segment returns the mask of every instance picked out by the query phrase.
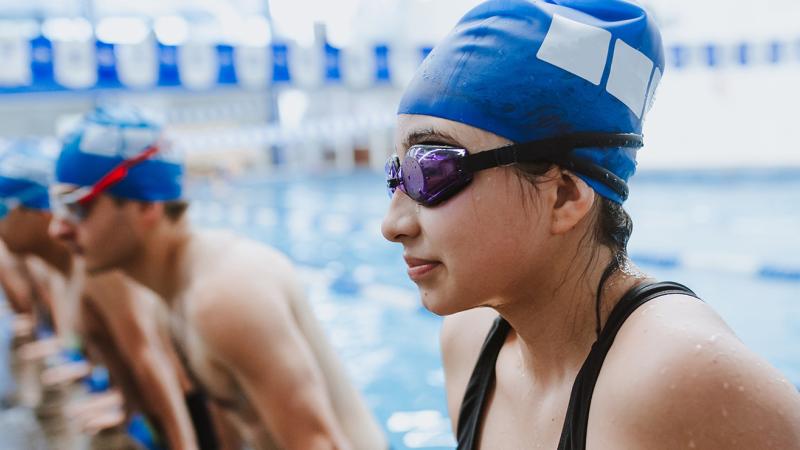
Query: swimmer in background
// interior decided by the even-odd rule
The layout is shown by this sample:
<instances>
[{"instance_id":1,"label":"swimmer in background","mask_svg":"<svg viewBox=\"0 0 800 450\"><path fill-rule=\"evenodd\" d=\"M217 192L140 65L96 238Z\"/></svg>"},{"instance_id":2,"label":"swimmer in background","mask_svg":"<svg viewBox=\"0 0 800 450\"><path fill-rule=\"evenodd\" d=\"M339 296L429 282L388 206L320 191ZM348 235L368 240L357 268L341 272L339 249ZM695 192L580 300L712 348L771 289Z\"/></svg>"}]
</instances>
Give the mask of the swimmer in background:
<instances>
[{"instance_id":1,"label":"swimmer in background","mask_svg":"<svg viewBox=\"0 0 800 450\"><path fill-rule=\"evenodd\" d=\"M193 230L185 214L188 204L182 197L183 163L170 149L159 122L132 108L100 108L86 115L70 138L66 139L57 166L56 177L61 186L57 198L64 213L59 218L60 226L73 228L74 244L85 257L89 273L118 269L157 293L170 308L176 346L196 382L211 402L223 409L247 445L258 450L278 448L289 450L342 449L375 450L388 447L384 436L357 390L352 386L309 305L289 259L269 247L225 232Z\"/></svg>"},{"instance_id":2,"label":"swimmer in background","mask_svg":"<svg viewBox=\"0 0 800 450\"><path fill-rule=\"evenodd\" d=\"M8 250L4 242L0 241L0 288L4 292L12 313L18 317L27 321L35 321L34 317L36 314L35 299L38 295L30 289L30 272L24 259L18 257Z\"/></svg>"},{"instance_id":3,"label":"swimmer in background","mask_svg":"<svg viewBox=\"0 0 800 450\"><path fill-rule=\"evenodd\" d=\"M33 281L31 266L44 266L34 258L22 258L9 251L1 238L0 240L0 286L12 317L11 325L12 335L11 346L15 351L24 344L32 342L35 338L37 323L48 330L52 329L51 316L49 312L49 305L42 304L41 300L44 295L36 290L40 284Z\"/></svg>"},{"instance_id":4,"label":"swimmer in background","mask_svg":"<svg viewBox=\"0 0 800 450\"><path fill-rule=\"evenodd\" d=\"M47 237L49 206L47 183L52 177L53 164L56 153L52 142L29 139L24 139L11 142L0 150L0 241L7 252L3 258L3 266L0 283L12 307L18 314L14 327L27 336L24 341L39 340L21 347L18 356L25 354L24 359L38 359L57 353L61 346L74 346L74 326L77 302L54 302L54 293L72 291L81 282L71 283L75 272L71 256L65 246Z\"/></svg>"},{"instance_id":5,"label":"swimmer in background","mask_svg":"<svg viewBox=\"0 0 800 450\"><path fill-rule=\"evenodd\" d=\"M449 411L459 450L537 448L556 449L800 449L800 394L774 367L745 347L720 317L684 285L656 282L630 264L626 248L633 224L622 206L628 194L627 181L635 170L636 150L642 146L642 124L665 66L661 38L654 23L637 3L618 0L490 0L469 11L423 62L400 102L395 156L387 162L387 184L393 198L381 229L386 239L402 244L410 278L418 285L424 307L445 317L441 339Z\"/></svg>"},{"instance_id":6,"label":"swimmer in background","mask_svg":"<svg viewBox=\"0 0 800 450\"><path fill-rule=\"evenodd\" d=\"M77 347L82 343L87 354L107 366L115 384L121 388L129 414L140 409L161 432L167 444L174 449L195 449L197 445L189 416L183 401L176 359L169 349L170 342L165 335L166 325L158 322L160 304L152 293L116 272L86 277L81 257L72 255L66 245L49 234L52 216L48 190L57 152L48 155L43 148L30 145L10 149L0 157L0 198L6 210L0 221L0 237L19 258L38 258L43 265L42 276L30 278L30 289L45 293L51 305L57 333L62 346Z\"/></svg>"}]
</instances>

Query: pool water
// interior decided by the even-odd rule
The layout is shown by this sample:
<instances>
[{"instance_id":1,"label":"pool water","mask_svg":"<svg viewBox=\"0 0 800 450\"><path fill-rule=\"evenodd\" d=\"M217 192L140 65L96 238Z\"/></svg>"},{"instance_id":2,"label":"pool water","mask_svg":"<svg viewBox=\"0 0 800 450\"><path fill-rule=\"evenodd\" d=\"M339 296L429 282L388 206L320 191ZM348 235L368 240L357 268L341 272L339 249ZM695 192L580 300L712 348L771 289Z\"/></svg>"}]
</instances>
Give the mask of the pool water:
<instances>
[{"instance_id":1,"label":"pool water","mask_svg":"<svg viewBox=\"0 0 800 450\"><path fill-rule=\"evenodd\" d=\"M379 225L389 203L381 174L368 171L346 173L288 175L270 174L192 184L189 190L193 203L190 213L195 224L204 227L226 227L286 252L299 267L315 310L345 362L351 376L384 426L395 449L441 449L455 446L446 409L438 337L441 319L420 307L415 286L406 277L401 247L383 240ZM720 313L744 341L800 386L800 267L800 172L758 173L639 173L631 187L632 196L626 206L636 225L629 252L642 267L657 278L679 281L691 287Z\"/></svg>"}]
</instances>

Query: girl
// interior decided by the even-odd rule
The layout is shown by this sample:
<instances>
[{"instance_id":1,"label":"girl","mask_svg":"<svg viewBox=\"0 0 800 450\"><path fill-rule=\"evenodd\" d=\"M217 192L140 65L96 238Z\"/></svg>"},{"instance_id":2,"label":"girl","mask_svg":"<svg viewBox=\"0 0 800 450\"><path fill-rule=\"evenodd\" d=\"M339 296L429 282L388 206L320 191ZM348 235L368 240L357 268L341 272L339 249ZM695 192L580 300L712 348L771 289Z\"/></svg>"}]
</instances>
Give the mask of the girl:
<instances>
[{"instance_id":1,"label":"girl","mask_svg":"<svg viewBox=\"0 0 800 450\"><path fill-rule=\"evenodd\" d=\"M642 7L623 0L490 0L470 11L424 61L400 102L397 153L387 164L387 183L393 199L381 230L387 239L402 244L410 278L418 285L425 307L446 317L441 336L449 407L459 449L679 449L800 449L800 400L795 388L767 363L745 347L723 321L688 288L676 283L653 281L627 261L626 246L633 226L622 205L628 194L627 181L634 172L637 149L643 145L642 124L665 66L660 34Z\"/></svg>"}]
</instances>

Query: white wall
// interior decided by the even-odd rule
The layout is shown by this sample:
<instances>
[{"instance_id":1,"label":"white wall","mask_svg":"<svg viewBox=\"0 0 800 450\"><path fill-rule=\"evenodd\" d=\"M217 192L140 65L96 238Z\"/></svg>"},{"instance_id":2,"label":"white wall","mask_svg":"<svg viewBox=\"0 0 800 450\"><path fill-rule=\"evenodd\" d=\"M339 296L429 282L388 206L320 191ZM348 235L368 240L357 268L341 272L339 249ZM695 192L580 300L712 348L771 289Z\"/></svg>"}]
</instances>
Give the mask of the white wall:
<instances>
[{"instance_id":1,"label":"white wall","mask_svg":"<svg viewBox=\"0 0 800 450\"><path fill-rule=\"evenodd\" d=\"M762 61L743 67L729 63L714 69L694 63L683 69L667 68L653 108L645 125L646 146L639 155L641 168L682 167L749 167L800 166L799 125L797 107L800 103L800 3L794 0L694 0L690 1L650 0L645 3L651 8L662 25L662 32L666 46L677 43L699 47L709 42L734 45L740 42L747 42L757 45L756 49L763 51L767 42L774 39L789 43L784 62L774 66Z\"/></svg>"},{"instance_id":2,"label":"white wall","mask_svg":"<svg viewBox=\"0 0 800 450\"><path fill-rule=\"evenodd\" d=\"M737 69L671 71L665 75L653 107L645 124L646 147L639 153L640 168L713 167L727 168L742 167L800 167L800 122L797 107L800 103L800 61L782 67L753 67Z\"/></svg>"}]
</instances>

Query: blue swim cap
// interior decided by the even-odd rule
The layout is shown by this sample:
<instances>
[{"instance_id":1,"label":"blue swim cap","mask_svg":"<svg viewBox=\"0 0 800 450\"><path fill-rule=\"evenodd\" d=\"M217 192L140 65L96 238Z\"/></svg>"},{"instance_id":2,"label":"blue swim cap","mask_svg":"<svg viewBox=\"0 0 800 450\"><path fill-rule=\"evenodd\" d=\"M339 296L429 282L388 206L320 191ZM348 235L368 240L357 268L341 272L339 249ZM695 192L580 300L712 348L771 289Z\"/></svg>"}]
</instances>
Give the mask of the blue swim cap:
<instances>
[{"instance_id":1,"label":"blue swim cap","mask_svg":"<svg viewBox=\"0 0 800 450\"><path fill-rule=\"evenodd\" d=\"M21 139L0 144L0 189L0 198L5 204L12 201L27 208L46 211L50 209L48 188L51 183L55 159L57 155L57 144L54 140L38 139ZM9 212L4 206L0 211L0 218Z\"/></svg>"},{"instance_id":2,"label":"blue swim cap","mask_svg":"<svg viewBox=\"0 0 800 450\"><path fill-rule=\"evenodd\" d=\"M131 107L119 106L115 107L100 107L84 116L75 128L64 139L60 155L57 162L55 176L57 182L81 186L91 186L125 160L135 157L150 146L156 145L160 149L154 156L132 167L124 179L107 190L109 194L122 198L144 201L167 201L179 199L182 195L183 163L163 135L161 122L142 111Z\"/></svg>"},{"instance_id":3,"label":"blue swim cap","mask_svg":"<svg viewBox=\"0 0 800 450\"><path fill-rule=\"evenodd\" d=\"M659 30L644 9L630 0L491 0L481 4L466 14L446 38L435 47L419 68L401 100L398 113L436 116L466 124L491 132L517 143L521 143L577 133L641 133L643 120L652 103L655 90L664 70L664 55ZM575 155L607 169L627 182L636 169L636 150L631 148L583 148L575 151ZM601 195L619 203L625 200L604 184L581 174L577 174Z\"/></svg>"}]
</instances>

